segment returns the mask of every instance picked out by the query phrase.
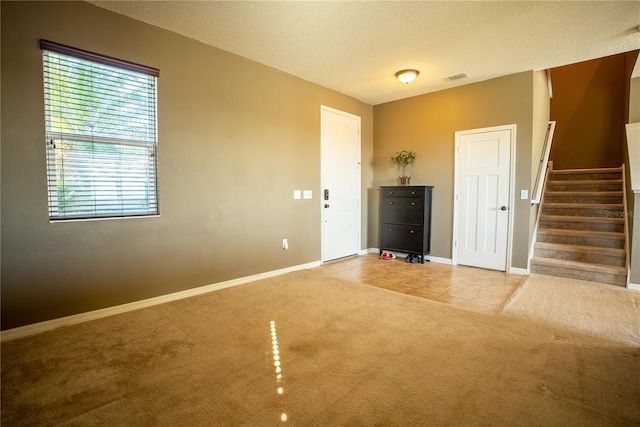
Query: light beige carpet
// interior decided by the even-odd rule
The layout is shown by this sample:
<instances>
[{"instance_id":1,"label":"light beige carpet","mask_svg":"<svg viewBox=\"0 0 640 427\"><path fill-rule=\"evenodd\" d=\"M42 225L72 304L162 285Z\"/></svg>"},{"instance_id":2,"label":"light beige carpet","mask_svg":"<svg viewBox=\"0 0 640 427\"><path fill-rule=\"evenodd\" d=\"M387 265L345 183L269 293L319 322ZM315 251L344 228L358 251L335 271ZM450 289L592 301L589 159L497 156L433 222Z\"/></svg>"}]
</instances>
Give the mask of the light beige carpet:
<instances>
[{"instance_id":1,"label":"light beige carpet","mask_svg":"<svg viewBox=\"0 0 640 427\"><path fill-rule=\"evenodd\" d=\"M640 348L640 292L600 283L535 274L530 274L504 307L503 314L541 322L551 326L582 332L593 336L607 339L613 342L634 346Z\"/></svg>"},{"instance_id":2,"label":"light beige carpet","mask_svg":"<svg viewBox=\"0 0 640 427\"><path fill-rule=\"evenodd\" d=\"M423 299L326 277L318 269L297 272L179 301L8 342L2 344L2 425L52 425L81 426L102 425L259 426L263 425L328 426L343 425L462 426L637 426L640 420L640 352L639 348L565 331L515 317L482 314ZM274 359L273 340L278 342L279 360Z\"/></svg>"}]
</instances>

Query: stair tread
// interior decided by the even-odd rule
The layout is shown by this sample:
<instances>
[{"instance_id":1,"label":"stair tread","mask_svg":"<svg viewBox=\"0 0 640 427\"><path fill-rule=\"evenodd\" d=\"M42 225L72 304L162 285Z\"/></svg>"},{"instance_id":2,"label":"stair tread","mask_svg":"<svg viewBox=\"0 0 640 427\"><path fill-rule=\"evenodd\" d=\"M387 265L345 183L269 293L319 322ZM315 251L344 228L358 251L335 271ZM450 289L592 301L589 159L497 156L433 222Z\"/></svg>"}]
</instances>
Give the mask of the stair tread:
<instances>
[{"instance_id":1,"label":"stair tread","mask_svg":"<svg viewBox=\"0 0 640 427\"><path fill-rule=\"evenodd\" d=\"M540 220L556 221L579 222L605 223L617 223L624 224L624 218L612 217L594 217L574 216L552 215L544 214L540 214Z\"/></svg>"},{"instance_id":2,"label":"stair tread","mask_svg":"<svg viewBox=\"0 0 640 427\"><path fill-rule=\"evenodd\" d=\"M561 207L568 208L572 207L581 208L587 208L600 209L607 208L612 209L623 208L623 203L617 204L596 204L574 203L563 203L549 202L545 202L542 206L550 207L554 207L561 208Z\"/></svg>"},{"instance_id":3,"label":"stair tread","mask_svg":"<svg viewBox=\"0 0 640 427\"><path fill-rule=\"evenodd\" d=\"M605 196L618 197L623 195L623 191L555 191L547 190L544 195L561 196Z\"/></svg>"},{"instance_id":4,"label":"stair tread","mask_svg":"<svg viewBox=\"0 0 640 427\"><path fill-rule=\"evenodd\" d=\"M587 180L553 180L551 176L549 176L548 181L549 183L560 184L603 184L601 183L610 184L622 184L622 179L609 179Z\"/></svg>"},{"instance_id":5,"label":"stair tread","mask_svg":"<svg viewBox=\"0 0 640 427\"><path fill-rule=\"evenodd\" d=\"M560 229L541 227L538 231L539 234L549 234L571 236L582 236L598 238L624 239L625 237L624 233L616 232L593 231L589 230Z\"/></svg>"},{"instance_id":6,"label":"stair tread","mask_svg":"<svg viewBox=\"0 0 640 427\"><path fill-rule=\"evenodd\" d=\"M608 255L618 255L625 256L626 254L624 249L587 246L567 244L560 243L540 242L535 242L535 249L544 249L577 252L597 254Z\"/></svg>"},{"instance_id":7,"label":"stair tread","mask_svg":"<svg viewBox=\"0 0 640 427\"><path fill-rule=\"evenodd\" d=\"M612 168L597 168L575 169L555 169L550 171L550 173L559 174L564 174L587 173L613 173L622 171L622 167L616 167Z\"/></svg>"},{"instance_id":8,"label":"stair tread","mask_svg":"<svg viewBox=\"0 0 640 427\"><path fill-rule=\"evenodd\" d=\"M626 275L627 271L625 267L612 266L608 265L565 260L537 257L531 258L531 263L537 265L572 269L576 270L589 271L596 273L607 273L619 275Z\"/></svg>"}]
</instances>

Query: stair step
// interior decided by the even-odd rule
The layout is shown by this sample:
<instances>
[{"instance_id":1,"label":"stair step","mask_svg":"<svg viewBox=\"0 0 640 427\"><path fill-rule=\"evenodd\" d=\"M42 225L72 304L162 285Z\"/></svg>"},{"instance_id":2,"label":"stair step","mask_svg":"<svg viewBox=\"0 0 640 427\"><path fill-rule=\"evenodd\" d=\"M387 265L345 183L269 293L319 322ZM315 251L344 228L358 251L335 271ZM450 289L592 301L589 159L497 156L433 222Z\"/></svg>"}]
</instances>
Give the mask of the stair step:
<instances>
[{"instance_id":1,"label":"stair step","mask_svg":"<svg viewBox=\"0 0 640 427\"><path fill-rule=\"evenodd\" d=\"M564 260L534 257L531 261L531 271L540 274L545 274L560 277L572 278L616 285L621 286L626 286L626 280L627 272L625 268L598 264Z\"/></svg>"},{"instance_id":2,"label":"stair step","mask_svg":"<svg viewBox=\"0 0 640 427\"><path fill-rule=\"evenodd\" d=\"M605 173L618 172L622 172L622 168L620 167L603 168L594 168L572 169L553 169L550 173L562 174L585 173Z\"/></svg>"},{"instance_id":3,"label":"stair step","mask_svg":"<svg viewBox=\"0 0 640 427\"><path fill-rule=\"evenodd\" d=\"M623 204L623 191L546 191L544 197L544 202L555 203L568 203L613 204Z\"/></svg>"},{"instance_id":4,"label":"stair step","mask_svg":"<svg viewBox=\"0 0 640 427\"><path fill-rule=\"evenodd\" d=\"M538 232L537 242L543 242L596 247L609 248L624 249L625 241L624 233L564 229L558 229L540 228Z\"/></svg>"},{"instance_id":5,"label":"stair step","mask_svg":"<svg viewBox=\"0 0 640 427\"><path fill-rule=\"evenodd\" d=\"M621 179L621 168L605 168L601 169L585 169L563 170L555 170L549 172L549 181L564 181L597 180L616 180Z\"/></svg>"},{"instance_id":6,"label":"stair step","mask_svg":"<svg viewBox=\"0 0 640 427\"><path fill-rule=\"evenodd\" d=\"M590 205L578 203L542 203L542 214L554 215L577 216L600 217L604 218L615 217L621 217L624 213L624 209L622 204L592 204Z\"/></svg>"},{"instance_id":7,"label":"stair step","mask_svg":"<svg viewBox=\"0 0 640 427\"><path fill-rule=\"evenodd\" d=\"M553 215L541 214L540 219L539 228L563 229L584 230L624 233L624 218L618 217L593 217L571 216Z\"/></svg>"},{"instance_id":8,"label":"stair step","mask_svg":"<svg viewBox=\"0 0 640 427\"><path fill-rule=\"evenodd\" d=\"M547 191L620 191L622 184L622 179L608 180L560 180L554 181L550 179L547 182Z\"/></svg>"},{"instance_id":9,"label":"stair step","mask_svg":"<svg viewBox=\"0 0 640 427\"><path fill-rule=\"evenodd\" d=\"M542 258L558 259L614 266L625 267L626 259L625 249L609 248L564 244L541 242L536 242L534 249L535 256Z\"/></svg>"}]
</instances>

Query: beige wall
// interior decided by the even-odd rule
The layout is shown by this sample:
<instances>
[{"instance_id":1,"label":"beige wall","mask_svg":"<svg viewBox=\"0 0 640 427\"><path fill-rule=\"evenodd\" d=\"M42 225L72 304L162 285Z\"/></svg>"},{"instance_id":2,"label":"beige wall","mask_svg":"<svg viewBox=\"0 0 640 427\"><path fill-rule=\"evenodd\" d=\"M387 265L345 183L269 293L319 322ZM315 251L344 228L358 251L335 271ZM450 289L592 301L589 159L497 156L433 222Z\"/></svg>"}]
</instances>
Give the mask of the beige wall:
<instances>
[{"instance_id":1,"label":"beige wall","mask_svg":"<svg viewBox=\"0 0 640 427\"><path fill-rule=\"evenodd\" d=\"M634 221L640 218L640 194L633 194L630 187L630 180L628 166L627 167L627 181L627 209L629 226L630 268L630 282L636 284L640 284L640 226L640 222ZM629 110L628 123L635 123L640 122L640 77L630 78L629 97ZM625 164L629 166L628 155L628 150L624 152ZM636 62L632 65L639 66L640 58L636 57ZM627 149L625 139L625 151Z\"/></svg>"},{"instance_id":2,"label":"beige wall","mask_svg":"<svg viewBox=\"0 0 640 427\"><path fill-rule=\"evenodd\" d=\"M533 116L531 170L531 189L529 195L530 200L534 197L535 186L539 168L543 169L541 177L543 177L547 166L546 163L540 161L543 155L544 144L548 127L550 115L550 104L549 83L546 70L534 72L533 79ZM530 243L532 241L540 205L541 204L535 204L531 206L530 223Z\"/></svg>"},{"instance_id":3,"label":"beige wall","mask_svg":"<svg viewBox=\"0 0 640 427\"><path fill-rule=\"evenodd\" d=\"M630 93L629 116L628 123L633 123L640 122L640 77L630 79Z\"/></svg>"},{"instance_id":4,"label":"beige wall","mask_svg":"<svg viewBox=\"0 0 640 427\"><path fill-rule=\"evenodd\" d=\"M640 195L629 191L627 202L627 218L631 220L629 223L630 227L630 239L629 243L630 257L630 265L629 280L631 284L640 285L640 256L637 254L640 254L640 222L633 222L633 218L639 221L640 215Z\"/></svg>"},{"instance_id":5,"label":"beige wall","mask_svg":"<svg viewBox=\"0 0 640 427\"><path fill-rule=\"evenodd\" d=\"M517 74L374 106L374 188L371 192L372 207L369 222L377 226L370 229L370 246L378 247L378 211L379 185L396 185L398 173L388 158L399 150L405 149L417 151L417 163L406 169L413 185L434 185L432 237L432 256L450 259L452 255L452 244L454 185L454 140L456 131L511 124L517 124L516 161L515 214L512 267L527 269L528 256L530 217L530 205L528 200L519 200L520 189L531 189L533 98L533 71Z\"/></svg>"},{"instance_id":6,"label":"beige wall","mask_svg":"<svg viewBox=\"0 0 640 427\"><path fill-rule=\"evenodd\" d=\"M634 194L631 189L629 163L626 133L623 148L623 157L626 168L626 186L627 204L626 208L629 231L630 269L629 276L630 282L634 284L640 284L640 222L635 221L640 217L640 194ZM635 123L640 122L640 77L629 78L628 113L628 118L627 123ZM627 53L627 72L629 76L632 74L634 67L640 67L640 58L637 50L634 57Z\"/></svg>"},{"instance_id":7,"label":"beige wall","mask_svg":"<svg viewBox=\"0 0 640 427\"><path fill-rule=\"evenodd\" d=\"M547 73L543 70L534 72L533 77L533 117L532 140L532 152L531 179L532 191L536 180L540 163L550 116L550 99L548 85Z\"/></svg>"},{"instance_id":8,"label":"beige wall","mask_svg":"<svg viewBox=\"0 0 640 427\"><path fill-rule=\"evenodd\" d=\"M320 108L321 104L362 116L363 249L367 247L367 198L372 187L373 109L369 105L278 71L181 36L84 3L43 2L2 2L2 251L2 329L124 303L320 260ZM40 38L159 68L159 157L161 217L155 218L49 224L47 214L42 69ZM314 200L292 200L293 189L313 189ZM281 250L281 239L289 238L290 250Z\"/></svg>"}]
</instances>

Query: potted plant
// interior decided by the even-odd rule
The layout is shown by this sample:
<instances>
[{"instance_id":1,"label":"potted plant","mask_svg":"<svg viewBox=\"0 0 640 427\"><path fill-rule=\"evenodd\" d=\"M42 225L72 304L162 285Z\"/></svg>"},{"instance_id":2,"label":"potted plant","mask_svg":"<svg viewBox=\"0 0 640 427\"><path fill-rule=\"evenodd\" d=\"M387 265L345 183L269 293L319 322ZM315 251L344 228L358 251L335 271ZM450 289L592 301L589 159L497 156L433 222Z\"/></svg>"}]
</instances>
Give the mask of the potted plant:
<instances>
[{"instance_id":1,"label":"potted plant","mask_svg":"<svg viewBox=\"0 0 640 427\"><path fill-rule=\"evenodd\" d=\"M397 166L398 170L401 170L401 177L399 175L400 185L404 186L406 185L410 185L410 181L411 177L406 175L405 169L407 165L413 164L416 158L416 153L412 151L407 150L403 150L396 153L396 155L391 157L391 162Z\"/></svg>"}]
</instances>

